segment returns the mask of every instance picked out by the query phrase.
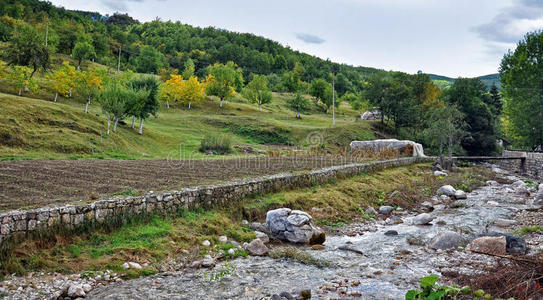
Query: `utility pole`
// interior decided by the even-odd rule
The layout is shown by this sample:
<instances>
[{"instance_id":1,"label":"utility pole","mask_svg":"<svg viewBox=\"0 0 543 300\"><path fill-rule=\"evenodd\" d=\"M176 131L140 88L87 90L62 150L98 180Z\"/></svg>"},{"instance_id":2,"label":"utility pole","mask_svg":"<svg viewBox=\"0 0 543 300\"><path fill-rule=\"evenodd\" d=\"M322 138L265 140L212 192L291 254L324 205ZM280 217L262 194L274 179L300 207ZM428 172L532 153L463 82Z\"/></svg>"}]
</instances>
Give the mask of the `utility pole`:
<instances>
[{"instance_id":1,"label":"utility pole","mask_svg":"<svg viewBox=\"0 0 543 300\"><path fill-rule=\"evenodd\" d=\"M333 81L333 101L332 105L333 115L333 126L335 126L335 76L337 72L335 69L332 73Z\"/></svg>"},{"instance_id":2,"label":"utility pole","mask_svg":"<svg viewBox=\"0 0 543 300\"><path fill-rule=\"evenodd\" d=\"M47 20L46 27L46 31L45 44L46 48L48 45L48 33L49 21Z\"/></svg>"},{"instance_id":3,"label":"utility pole","mask_svg":"<svg viewBox=\"0 0 543 300\"><path fill-rule=\"evenodd\" d=\"M118 61L118 65L117 72L121 71L120 70L121 53L121 46L119 46L119 52Z\"/></svg>"}]
</instances>

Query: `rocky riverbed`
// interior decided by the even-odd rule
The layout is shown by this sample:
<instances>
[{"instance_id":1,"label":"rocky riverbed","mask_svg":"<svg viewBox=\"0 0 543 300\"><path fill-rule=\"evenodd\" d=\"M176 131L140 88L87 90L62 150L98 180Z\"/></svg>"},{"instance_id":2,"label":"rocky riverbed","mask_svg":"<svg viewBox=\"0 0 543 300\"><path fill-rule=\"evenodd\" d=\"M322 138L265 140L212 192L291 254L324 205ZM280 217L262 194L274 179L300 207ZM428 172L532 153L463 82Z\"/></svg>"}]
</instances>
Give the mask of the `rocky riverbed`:
<instances>
[{"instance_id":1,"label":"rocky riverbed","mask_svg":"<svg viewBox=\"0 0 543 300\"><path fill-rule=\"evenodd\" d=\"M419 278L432 274L442 275L442 283L446 283L446 274L479 274L497 264L501 258L469 251L475 249L471 242L481 234L496 233L511 233L525 226L542 225L542 211L533 204L537 191L534 184L529 184L498 169L494 170L503 173L505 183L489 182L485 186L464 195L452 193L452 197L436 195L421 205L417 211L393 210L383 208L377 219L348 225L328 234L324 247L297 246L275 243L270 245L273 251L294 247L312 259L270 258L266 256L252 256L216 264L214 268L189 268L173 272L165 272L149 277L123 281L110 274L102 274L100 278L54 277L59 275L36 274L31 277L12 277L0 284L0 294L7 294L9 298L53 298L66 295L71 286L81 287L87 299L288 299L311 295L311 299L403 299L407 290L418 287ZM503 250L510 254L518 250L536 254L543 250L543 239L541 234L528 234L523 237L528 248L523 250L523 239L509 236ZM108 280L104 280L104 275L108 275Z\"/></svg>"}]
</instances>

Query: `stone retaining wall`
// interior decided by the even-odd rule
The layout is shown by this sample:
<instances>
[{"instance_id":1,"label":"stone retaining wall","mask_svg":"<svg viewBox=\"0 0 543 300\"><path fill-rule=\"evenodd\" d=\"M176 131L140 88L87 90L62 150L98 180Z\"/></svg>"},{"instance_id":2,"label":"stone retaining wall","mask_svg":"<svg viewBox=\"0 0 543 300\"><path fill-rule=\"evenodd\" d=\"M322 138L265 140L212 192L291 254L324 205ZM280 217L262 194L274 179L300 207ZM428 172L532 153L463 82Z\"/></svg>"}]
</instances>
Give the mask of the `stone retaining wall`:
<instances>
[{"instance_id":1,"label":"stone retaining wall","mask_svg":"<svg viewBox=\"0 0 543 300\"><path fill-rule=\"evenodd\" d=\"M206 186L191 188L165 193L155 194L151 193L145 196L113 199L97 201L89 204L75 205L68 205L28 210L15 210L0 214L0 245L15 234L25 234L36 230L46 231L56 227L67 228L72 228L85 223L102 223L115 218L133 216L148 213L164 214L175 211L180 208L192 208L202 206L222 205L232 201L241 199L258 194L262 194L274 192L284 189L289 189L327 183L334 180L358 175L365 172L369 172L421 162L432 161L428 158L409 157L363 164L353 164L331 167L300 174L286 173L212 186Z\"/></svg>"},{"instance_id":2,"label":"stone retaining wall","mask_svg":"<svg viewBox=\"0 0 543 300\"><path fill-rule=\"evenodd\" d=\"M525 167L526 171L526 175L534 178L543 179L543 153L537 153L517 151L510 151L506 150L502 153L504 157L526 157ZM501 168L515 172L520 173L520 160L501 160L496 162Z\"/></svg>"}]
</instances>

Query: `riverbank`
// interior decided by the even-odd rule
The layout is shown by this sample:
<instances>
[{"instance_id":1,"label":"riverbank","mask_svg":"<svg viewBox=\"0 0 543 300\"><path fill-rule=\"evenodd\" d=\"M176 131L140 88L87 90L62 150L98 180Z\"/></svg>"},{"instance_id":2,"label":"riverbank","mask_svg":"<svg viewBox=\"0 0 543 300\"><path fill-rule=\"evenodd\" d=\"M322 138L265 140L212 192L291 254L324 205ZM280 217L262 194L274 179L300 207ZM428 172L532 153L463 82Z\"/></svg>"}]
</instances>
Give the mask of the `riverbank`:
<instances>
[{"instance_id":1,"label":"riverbank","mask_svg":"<svg viewBox=\"0 0 543 300\"><path fill-rule=\"evenodd\" d=\"M209 286L209 280L204 280L204 274L216 274L225 265L220 262L236 256L247 256L247 252L240 250L230 254L229 250L234 247L232 243L224 242L218 237L225 235L228 240L240 243L251 240L254 235L247 225L242 224L243 220L262 222L267 210L283 206L307 211L312 214L316 222L328 231L329 239L325 244L326 250L320 252L303 248L299 250L323 260L338 257L337 252L352 256L357 254L334 249L344 238L355 239L358 235L371 237L366 231L386 226L385 220L375 220L366 211L368 206L376 208L385 204L404 208L396 211L402 220L420 208L420 204L430 199L438 187L449 183L466 190L482 185L494 175L486 169L476 167L460 168L446 177L433 176L430 164L407 166L360 176L317 187L307 188L247 199L231 207L214 209L209 211L187 211L180 217L131 223L111 232L99 232L73 237L55 237L47 243L36 241L25 243L15 251L11 263L20 266L14 270L27 275L34 271L31 278L10 276L2 284L2 293L25 298L33 295L54 296L65 291L66 287L76 284L81 286L87 284L95 288L132 277L156 273L179 272L175 276L201 276L204 286ZM227 281L232 274L256 271L251 265L262 260L262 267L277 260L270 258L252 258L231 260L234 269L220 278ZM213 257L218 266L213 270L186 270L195 260L200 260L207 255ZM295 271L289 271L291 264L299 264L283 258L276 267L270 266L270 272L276 268L283 268L286 274L295 275ZM131 261L137 262L142 269L123 269L122 264ZM52 286L47 278L57 278L57 287ZM55 271L78 274L70 276L52 273ZM414 274L405 275L415 281L419 279ZM326 269L329 274L334 274L335 267ZM312 269L305 269L308 275L315 274ZM210 242L209 248L201 244L206 240ZM159 293L152 290L148 291L158 297ZM351 256L341 258L350 262ZM110 274L105 273L106 268L111 270ZM407 214L407 208L414 209ZM313 289L313 283L306 286ZM366 229L355 230L359 226ZM162 289L171 290L166 285ZM126 284L131 285L130 279Z\"/></svg>"}]
</instances>

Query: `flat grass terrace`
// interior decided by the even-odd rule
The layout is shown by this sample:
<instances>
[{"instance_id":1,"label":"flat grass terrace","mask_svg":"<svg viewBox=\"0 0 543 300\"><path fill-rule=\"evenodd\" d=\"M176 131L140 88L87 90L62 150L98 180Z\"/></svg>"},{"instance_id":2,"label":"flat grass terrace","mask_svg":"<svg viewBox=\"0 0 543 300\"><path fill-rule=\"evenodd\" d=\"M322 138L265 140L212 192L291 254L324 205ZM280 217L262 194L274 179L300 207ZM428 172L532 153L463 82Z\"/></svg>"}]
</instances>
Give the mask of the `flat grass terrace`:
<instances>
[{"instance_id":1,"label":"flat grass terrace","mask_svg":"<svg viewBox=\"0 0 543 300\"><path fill-rule=\"evenodd\" d=\"M358 162L363 162L359 159L347 157L305 157L262 157L233 159L187 160L50 160L6 161L0 162L0 211L24 208L33 208L50 205L87 202L117 195L132 196L144 194L148 191L170 191L194 186L216 184L224 182L280 173L306 171Z\"/></svg>"}]
</instances>

